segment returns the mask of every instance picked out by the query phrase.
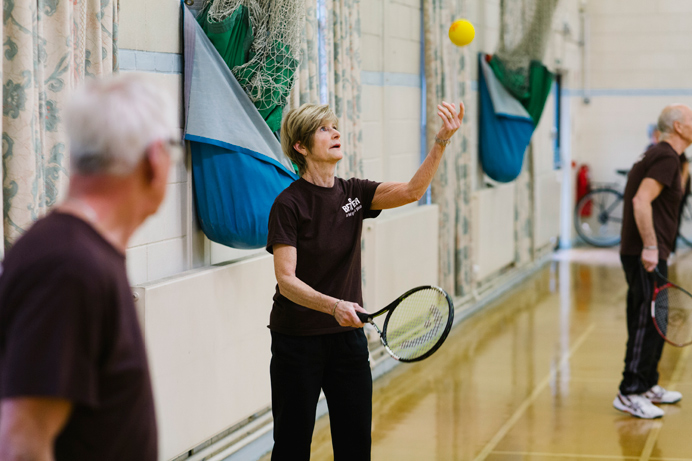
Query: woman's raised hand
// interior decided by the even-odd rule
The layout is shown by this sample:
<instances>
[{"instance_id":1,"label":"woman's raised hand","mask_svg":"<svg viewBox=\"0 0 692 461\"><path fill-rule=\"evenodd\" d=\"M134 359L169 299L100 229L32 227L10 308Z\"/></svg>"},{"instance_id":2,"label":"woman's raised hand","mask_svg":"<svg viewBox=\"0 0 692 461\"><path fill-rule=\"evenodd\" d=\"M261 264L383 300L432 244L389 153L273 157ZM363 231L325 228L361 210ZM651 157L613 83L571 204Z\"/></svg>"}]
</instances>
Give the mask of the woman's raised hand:
<instances>
[{"instance_id":1,"label":"woman's raised hand","mask_svg":"<svg viewBox=\"0 0 692 461\"><path fill-rule=\"evenodd\" d=\"M463 102L460 102L458 113L456 107L452 102L451 104L443 101L442 104L438 105L438 114L443 121L443 125L437 135L438 138L442 140L448 140L460 127L464 117L465 109Z\"/></svg>"}]
</instances>

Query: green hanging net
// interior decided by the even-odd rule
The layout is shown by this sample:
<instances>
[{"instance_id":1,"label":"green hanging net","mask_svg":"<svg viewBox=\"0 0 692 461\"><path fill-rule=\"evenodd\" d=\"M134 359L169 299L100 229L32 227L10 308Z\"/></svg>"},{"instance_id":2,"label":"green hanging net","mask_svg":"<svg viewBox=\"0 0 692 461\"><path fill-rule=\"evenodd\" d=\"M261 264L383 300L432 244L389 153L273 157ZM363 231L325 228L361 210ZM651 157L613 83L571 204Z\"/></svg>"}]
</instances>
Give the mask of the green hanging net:
<instances>
[{"instance_id":1,"label":"green hanging net","mask_svg":"<svg viewBox=\"0 0 692 461\"><path fill-rule=\"evenodd\" d=\"M523 104L537 125L547 98L551 89L554 76L542 63L550 35L553 16L559 0L501 0L501 22L499 46L489 63L494 73L509 92Z\"/></svg>"},{"instance_id":2,"label":"green hanging net","mask_svg":"<svg viewBox=\"0 0 692 461\"><path fill-rule=\"evenodd\" d=\"M269 126L272 131L279 131L283 108L286 104L294 82L294 75L299 63L299 57L301 30L305 15L304 2L299 0L208 0L198 19L203 29Z\"/></svg>"}]
</instances>

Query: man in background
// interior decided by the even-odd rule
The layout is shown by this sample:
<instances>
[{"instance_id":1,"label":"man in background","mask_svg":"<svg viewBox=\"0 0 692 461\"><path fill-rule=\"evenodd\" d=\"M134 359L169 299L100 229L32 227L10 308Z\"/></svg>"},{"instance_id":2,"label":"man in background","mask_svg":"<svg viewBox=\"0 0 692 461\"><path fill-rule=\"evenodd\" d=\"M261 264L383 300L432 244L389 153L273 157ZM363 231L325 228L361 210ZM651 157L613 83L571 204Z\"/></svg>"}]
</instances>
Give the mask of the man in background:
<instances>
[{"instance_id":1,"label":"man in background","mask_svg":"<svg viewBox=\"0 0 692 461\"><path fill-rule=\"evenodd\" d=\"M132 74L93 82L76 94L67 112L67 128L70 145L72 175L67 200L44 218L37 221L6 255L0 280L0 460L119 460L157 460L157 434L151 385L145 349L126 272L125 253L130 236L146 218L156 212L164 197L170 165L181 154L177 113L169 98L156 85Z\"/></svg>"},{"instance_id":2,"label":"man in background","mask_svg":"<svg viewBox=\"0 0 692 461\"><path fill-rule=\"evenodd\" d=\"M689 162L684 151L679 155L681 166L681 181L684 193L680 204L678 216L678 232L683 223L683 214L686 201L690 193ZM658 124L650 124L648 128L649 145L647 146L646 151L647 151L656 145L659 141L660 135L661 133L658 127ZM677 246L677 238L676 238L671 249L671 260L675 253Z\"/></svg>"},{"instance_id":3,"label":"man in background","mask_svg":"<svg viewBox=\"0 0 692 461\"><path fill-rule=\"evenodd\" d=\"M679 209L683 194L681 175L682 168L680 156L692 142L692 110L686 106L678 104L665 107L659 118L658 127L660 133L659 142L644 153L631 169L625 190L621 247L621 260L628 285L627 302L627 319L628 337L623 378L613 405L617 409L637 417L649 419L663 416L664 412L653 404L675 403L683 397L679 392L668 391L658 385L658 367L664 342L656 330L649 312L653 286L651 272L658 268L662 275L667 276L667 261L677 236Z\"/></svg>"}]
</instances>

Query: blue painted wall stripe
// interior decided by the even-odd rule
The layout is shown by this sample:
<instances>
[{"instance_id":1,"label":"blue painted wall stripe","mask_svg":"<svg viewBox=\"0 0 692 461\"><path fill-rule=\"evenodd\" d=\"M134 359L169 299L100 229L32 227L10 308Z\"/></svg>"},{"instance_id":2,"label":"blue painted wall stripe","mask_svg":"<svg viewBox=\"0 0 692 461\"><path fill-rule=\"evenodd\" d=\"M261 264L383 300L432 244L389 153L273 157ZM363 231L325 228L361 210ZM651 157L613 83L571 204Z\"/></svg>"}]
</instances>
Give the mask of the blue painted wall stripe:
<instances>
[{"instance_id":1,"label":"blue painted wall stripe","mask_svg":"<svg viewBox=\"0 0 692 461\"><path fill-rule=\"evenodd\" d=\"M645 97L668 96L692 96L692 88L636 88L632 89L591 89L589 92L589 97ZM585 93L583 89L563 89L563 95L571 97L584 97Z\"/></svg>"},{"instance_id":2,"label":"blue painted wall stripe","mask_svg":"<svg viewBox=\"0 0 692 461\"><path fill-rule=\"evenodd\" d=\"M168 53L126 49L119 49L119 56L120 71L138 71L171 74L182 74L182 55L177 53ZM631 89L590 89L590 97L657 97L692 96L692 88L635 88ZM421 78L419 74L361 71L361 81L362 85L379 86L392 86L421 88ZM584 97L584 90L564 88L562 96L573 97ZM478 91L477 79L470 82L471 91Z\"/></svg>"},{"instance_id":3,"label":"blue painted wall stripe","mask_svg":"<svg viewBox=\"0 0 692 461\"><path fill-rule=\"evenodd\" d=\"M170 74L182 74L182 55L177 53L167 53L146 51L127 49L120 49L118 55L120 70L125 71L137 71Z\"/></svg>"},{"instance_id":4,"label":"blue painted wall stripe","mask_svg":"<svg viewBox=\"0 0 692 461\"><path fill-rule=\"evenodd\" d=\"M421 76L417 74L381 72L361 71L361 82L363 85L376 86L395 86L419 88L421 87Z\"/></svg>"},{"instance_id":5,"label":"blue painted wall stripe","mask_svg":"<svg viewBox=\"0 0 692 461\"><path fill-rule=\"evenodd\" d=\"M623 89L604 89L594 89L590 90L590 97L644 97L667 96L692 96L692 88L645 88ZM563 88L562 92L563 96L570 97L584 97L584 89L575 89ZM470 81L471 91L478 91L478 84L477 80Z\"/></svg>"}]
</instances>

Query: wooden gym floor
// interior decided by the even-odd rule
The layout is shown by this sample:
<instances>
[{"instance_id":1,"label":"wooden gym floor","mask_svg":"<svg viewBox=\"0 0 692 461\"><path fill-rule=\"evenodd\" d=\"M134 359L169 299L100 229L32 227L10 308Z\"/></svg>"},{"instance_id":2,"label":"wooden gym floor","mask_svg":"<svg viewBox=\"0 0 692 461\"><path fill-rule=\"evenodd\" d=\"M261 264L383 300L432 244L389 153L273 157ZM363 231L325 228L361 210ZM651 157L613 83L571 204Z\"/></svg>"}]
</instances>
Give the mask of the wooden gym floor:
<instances>
[{"instance_id":1,"label":"wooden gym floor","mask_svg":"<svg viewBox=\"0 0 692 461\"><path fill-rule=\"evenodd\" d=\"M692 460L692 348L678 349L666 345L660 367L662 386L681 391L684 395L681 404L664 406L667 415L656 421L640 420L619 412L612 407L622 369L626 338L625 315L626 285L615 250L582 250L564 254L488 308L456 327L441 350L425 361L415 364L404 364L375 382L373 416L373 461L450 461L643 460ZM316 423L312 452L312 460L333 460L327 416ZM692 286L692 255L680 258L671 268L670 278L684 286Z\"/></svg>"}]
</instances>

